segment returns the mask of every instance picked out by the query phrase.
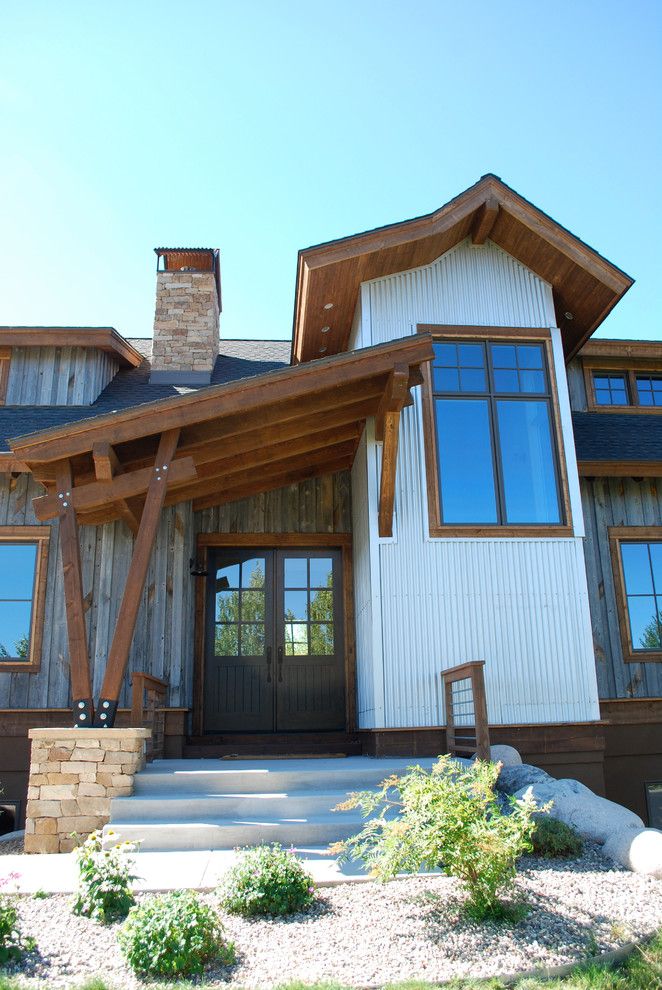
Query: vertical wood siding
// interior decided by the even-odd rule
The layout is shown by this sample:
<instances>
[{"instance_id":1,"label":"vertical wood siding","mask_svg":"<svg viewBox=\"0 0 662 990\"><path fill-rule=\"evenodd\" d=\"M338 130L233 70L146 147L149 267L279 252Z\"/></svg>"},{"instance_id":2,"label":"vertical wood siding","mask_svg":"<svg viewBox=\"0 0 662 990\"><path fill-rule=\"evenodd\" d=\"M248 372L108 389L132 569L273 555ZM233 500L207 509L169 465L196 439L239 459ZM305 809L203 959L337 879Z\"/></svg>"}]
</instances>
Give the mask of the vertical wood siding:
<instances>
[{"instance_id":1,"label":"vertical wood siding","mask_svg":"<svg viewBox=\"0 0 662 990\"><path fill-rule=\"evenodd\" d=\"M586 529L585 551L595 656L600 697L604 699L662 697L662 663L624 663L608 534L608 526L662 526L662 482L658 479L598 479L582 479L582 491Z\"/></svg>"},{"instance_id":2,"label":"vertical wood siding","mask_svg":"<svg viewBox=\"0 0 662 990\"><path fill-rule=\"evenodd\" d=\"M586 385L581 360L578 358L574 358L566 365L568 384L571 406L574 411L587 411L587 406Z\"/></svg>"},{"instance_id":3,"label":"vertical wood siding","mask_svg":"<svg viewBox=\"0 0 662 990\"><path fill-rule=\"evenodd\" d=\"M12 349L12 354L6 400L6 405L86 405L94 402L101 392L117 373L119 366L117 360L107 353L91 348L20 347Z\"/></svg>"},{"instance_id":4,"label":"vertical wood siding","mask_svg":"<svg viewBox=\"0 0 662 990\"><path fill-rule=\"evenodd\" d=\"M443 717L439 670L467 660L485 659L490 722L496 723L535 723L599 719L597 687L592 653L588 594L581 539L430 539L428 529L420 390L416 390L415 405L403 410L397 473L394 538L379 541L372 526L365 527L369 540L354 535L356 568L369 567L371 588L377 589L383 645L381 657L374 648L370 665L359 651L359 678L381 676L384 693L383 727L436 725ZM363 289L362 328L355 336L366 346L414 333L416 323L555 327L551 288L493 244L477 250L465 242L430 266L368 283ZM581 507L562 356L555 346L555 358L576 533L582 535ZM356 473L353 488L354 512L367 499L372 517L377 513L377 499L370 496L370 480L378 472L380 448L368 439L365 475Z\"/></svg>"},{"instance_id":5,"label":"vertical wood siding","mask_svg":"<svg viewBox=\"0 0 662 990\"><path fill-rule=\"evenodd\" d=\"M194 630L194 583L189 572L189 561L195 554L196 532L347 532L351 531L350 476L344 472L195 514L189 502L163 510L144 588L126 675L119 705L130 706L129 674L142 670L169 681L169 705L191 707ZM122 521L95 527L82 527L80 532L83 585L88 607L86 616L94 692L98 695L133 548L133 537ZM68 649L57 520L51 526L41 668L38 674L0 672L0 708L30 708L67 707L70 703ZM0 525L36 525L31 500L44 491L28 474L14 479L0 474Z\"/></svg>"}]
</instances>

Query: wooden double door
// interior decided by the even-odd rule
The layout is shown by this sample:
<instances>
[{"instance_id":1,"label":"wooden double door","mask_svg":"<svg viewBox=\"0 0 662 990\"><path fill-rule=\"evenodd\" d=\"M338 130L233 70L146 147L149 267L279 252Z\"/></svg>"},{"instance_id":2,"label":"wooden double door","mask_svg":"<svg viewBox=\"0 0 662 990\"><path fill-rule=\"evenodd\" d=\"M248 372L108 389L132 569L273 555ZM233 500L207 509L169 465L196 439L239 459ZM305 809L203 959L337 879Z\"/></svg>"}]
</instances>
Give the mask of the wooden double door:
<instances>
[{"instance_id":1,"label":"wooden double door","mask_svg":"<svg viewBox=\"0 0 662 990\"><path fill-rule=\"evenodd\" d=\"M204 698L204 730L208 733L326 731L345 730L345 701L344 632L342 605L342 552L329 549L210 549L207 569Z\"/></svg>"}]
</instances>

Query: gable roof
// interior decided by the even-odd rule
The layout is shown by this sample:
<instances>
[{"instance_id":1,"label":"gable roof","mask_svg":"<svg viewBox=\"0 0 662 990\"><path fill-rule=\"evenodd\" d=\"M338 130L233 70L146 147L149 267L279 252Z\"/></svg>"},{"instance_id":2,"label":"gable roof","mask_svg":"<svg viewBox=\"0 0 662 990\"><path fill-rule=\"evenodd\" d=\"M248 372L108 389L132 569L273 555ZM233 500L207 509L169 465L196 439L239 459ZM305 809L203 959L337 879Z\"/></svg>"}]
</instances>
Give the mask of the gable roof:
<instances>
[{"instance_id":1,"label":"gable roof","mask_svg":"<svg viewBox=\"0 0 662 990\"><path fill-rule=\"evenodd\" d=\"M429 264L470 235L476 243L483 243L487 237L553 287L558 324L562 331L566 356L573 356L633 283L631 278L496 177L489 173L460 195L428 215L304 249L299 252L295 301L292 355L293 363L318 358L322 346L328 355L347 349L360 283Z\"/></svg>"},{"instance_id":2,"label":"gable roof","mask_svg":"<svg viewBox=\"0 0 662 990\"><path fill-rule=\"evenodd\" d=\"M110 354L116 358L121 367L137 367L141 361L141 353L113 327L56 327L0 326L0 347L74 347L98 349Z\"/></svg>"}]
</instances>

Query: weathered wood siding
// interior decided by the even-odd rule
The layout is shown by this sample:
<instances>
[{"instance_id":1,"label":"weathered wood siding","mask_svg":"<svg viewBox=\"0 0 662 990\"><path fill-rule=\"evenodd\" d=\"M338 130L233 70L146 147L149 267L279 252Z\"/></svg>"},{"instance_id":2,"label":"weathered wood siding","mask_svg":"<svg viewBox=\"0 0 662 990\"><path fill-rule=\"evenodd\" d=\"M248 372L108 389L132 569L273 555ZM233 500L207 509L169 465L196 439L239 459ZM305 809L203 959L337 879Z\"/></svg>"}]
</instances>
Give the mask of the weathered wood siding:
<instances>
[{"instance_id":1,"label":"weathered wood siding","mask_svg":"<svg viewBox=\"0 0 662 990\"><path fill-rule=\"evenodd\" d=\"M582 479L581 485L586 531L585 550L592 626L600 699L662 697L662 663L624 663L608 534L608 526L662 526L662 484L656 479L598 479Z\"/></svg>"},{"instance_id":2,"label":"weathered wood siding","mask_svg":"<svg viewBox=\"0 0 662 990\"><path fill-rule=\"evenodd\" d=\"M575 358L566 365L567 372L568 388L571 407L573 411L587 411L587 405L586 386L582 364L580 358Z\"/></svg>"},{"instance_id":3,"label":"weathered wood siding","mask_svg":"<svg viewBox=\"0 0 662 990\"><path fill-rule=\"evenodd\" d=\"M6 405L86 405L94 402L118 371L119 366L117 360L109 354L93 348L59 347L14 347L12 351L6 401Z\"/></svg>"},{"instance_id":4,"label":"weathered wood siding","mask_svg":"<svg viewBox=\"0 0 662 990\"><path fill-rule=\"evenodd\" d=\"M129 678L132 671L146 671L169 681L169 706L190 707L192 698L194 626L194 583L189 572L189 560L194 556L196 532L350 532L351 519L349 474L340 473L195 514L189 502L164 510L151 559L129 660L129 668L120 699L120 707L130 706ZM123 521L96 527L83 527L80 532L83 584L86 597L88 638L95 696L99 693L134 541ZM70 705L68 649L57 520L51 526L41 671L33 675L0 671L0 708L64 708ZM35 525L31 500L44 491L28 474L14 479L0 474L0 525Z\"/></svg>"}]
</instances>

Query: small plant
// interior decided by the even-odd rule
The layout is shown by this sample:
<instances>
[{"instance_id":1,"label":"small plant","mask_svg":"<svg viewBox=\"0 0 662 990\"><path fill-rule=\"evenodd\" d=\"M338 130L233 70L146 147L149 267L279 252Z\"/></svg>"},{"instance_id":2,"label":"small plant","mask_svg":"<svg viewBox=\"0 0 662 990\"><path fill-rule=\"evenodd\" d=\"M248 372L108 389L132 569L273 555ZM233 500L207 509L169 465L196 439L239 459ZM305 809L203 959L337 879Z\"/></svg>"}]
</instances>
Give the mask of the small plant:
<instances>
[{"instance_id":1,"label":"small plant","mask_svg":"<svg viewBox=\"0 0 662 990\"><path fill-rule=\"evenodd\" d=\"M500 897L512 890L518 856L531 849L531 837L536 825L532 817L539 809L530 795L521 800L511 798L508 813L503 812L494 793L500 765L476 760L468 768L443 755L429 772L416 765L403 777L393 776L385 780L377 791L352 794L336 811L360 807L365 817L373 814L359 834L331 848L333 852L363 860L377 879L386 882L402 872L418 872L421 868L438 869L462 882L468 893L467 914L478 921L487 917L516 919L522 911L501 903Z\"/></svg>"},{"instance_id":2,"label":"small plant","mask_svg":"<svg viewBox=\"0 0 662 990\"><path fill-rule=\"evenodd\" d=\"M135 844L128 842L117 843L112 849L103 850L101 833L95 830L73 853L78 865L78 888L72 907L75 914L89 917L102 923L124 918L135 901L131 888L131 882L137 878L131 871L134 863L130 853L135 851Z\"/></svg>"},{"instance_id":3,"label":"small plant","mask_svg":"<svg viewBox=\"0 0 662 990\"><path fill-rule=\"evenodd\" d=\"M301 911L308 907L314 900L314 885L312 879L292 850L285 850L276 844L271 846L265 845L246 850L240 861L225 874L219 893L222 905L229 912L246 916L265 915L283 915Z\"/></svg>"},{"instance_id":4,"label":"small plant","mask_svg":"<svg viewBox=\"0 0 662 990\"><path fill-rule=\"evenodd\" d=\"M32 895L32 899L35 900L50 899L51 894L42 889L37 889Z\"/></svg>"},{"instance_id":5,"label":"small plant","mask_svg":"<svg viewBox=\"0 0 662 990\"><path fill-rule=\"evenodd\" d=\"M8 876L0 879L0 966L5 966L10 963L20 961L25 952L32 951L36 946L34 939L22 935L16 903L2 889L12 882L18 879L18 874L13 873Z\"/></svg>"},{"instance_id":6,"label":"small plant","mask_svg":"<svg viewBox=\"0 0 662 990\"><path fill-rule=\"evenodd\" d=\"M118 935L120 947L128 963L138 976L177 977L202 973L206 962L217 960L226 965L232 964L235 958L234 945L226 940L223 927L216 910L203 903L193 891L177 891L156 897L132 908Z\"/></svg>"},{"instance_id":7,"label":"small plant","mask_svg":"<svg viewBox=\"0 0 662 990\"><path fill-rule=\"evenodd\" d=\"M583 850L583 841L575 829L563 822L548 815L535 814L533 819L535 824L535 829L531 837L531 842L534 855L546 858L575 858L581 855Z\"/></svg>"}]
</instances>

